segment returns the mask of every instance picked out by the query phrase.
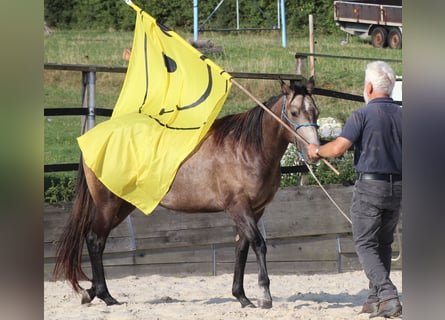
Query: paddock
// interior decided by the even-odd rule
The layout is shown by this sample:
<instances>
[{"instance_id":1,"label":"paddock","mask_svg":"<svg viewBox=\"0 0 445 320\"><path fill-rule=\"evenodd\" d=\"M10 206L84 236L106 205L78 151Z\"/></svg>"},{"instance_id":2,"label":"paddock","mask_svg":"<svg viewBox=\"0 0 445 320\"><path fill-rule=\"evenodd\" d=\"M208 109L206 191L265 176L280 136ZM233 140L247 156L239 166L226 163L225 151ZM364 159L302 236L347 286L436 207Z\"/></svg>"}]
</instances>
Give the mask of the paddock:
<instances>
[{"instance_id":1,"label":"paddock","mask_svg":"<svg viewBox=\"0 0 445 320\"><path fill-rule=\"evenodd\" d=\"M260 225L268 247L267 260L274 306L271 310L241 309L231 294L231 286L234 264L233 257L236 234L234 223L223 212L187 214L175 212L159 207L151 214L147 216L135 210L130 219L112 231L104 255L105 270L110 289L116 293L116 298L126 304L107 308L99 299L86 306L80 306L80 297L74 294L69 284L52 278L57 242L70 212L71 203L44 206L44 253L45 319L176 319L179 313L186 319L238 319L244 317L252 319L350 319L352 314L357 314L366 296L367 281L362 271L353 247L350 224L338 211L318 186L282 187L267 208ZM93 96L96 69L82 70L84 107L73 111L88 117L92 115L108 115L109 111L96 108ZM349 212L353 186L330 185L325 187L345 212ZM246 268L246 290L254 292L257 282L255 256L250 252ZM393 280L402 293L402 258L393 262ZM77 164L50 165L45 165L45 172L75 170ZM52 110L45 109L45 115L74 114L67 108ZM83 268L89 275L91 270L87 253L84 248ZM400 241L395 240L393 257L400 257ZM358 100L362 97L341 95L334 93L336 97ZM45 69L60 68L56 66L45 65ZM317 94L325 94L327 90L320 89ZM251 297L256 300L255 292Z\"/></svg>"},{"instance_id":2,"label":"paddock","mask_svg":"<svg viewBox=\"0 0 445 320\"><path fill-rule=\"evenodd\" d=\"M264 319L273 320L332 320L369 319L369 314L358 314L367 296L367 280L362 271L348 271L343 273L270 275L271 291L274 300L272 309L248 308L241 308L238 302L231 294L232 273L213 276L189 276L185 277L157 275L143 276L131 276L109 279L108 284L117 299L125 303L108 307L100 300L94 300L88 305L80 305L80 296L74 294L66 282L59 281L55 282L44 281L44 318L54 320L91 320L95 319L118 320L159 319L166 320L204 320L212 319L237 320L241 319L258 320ZM261 294L257 292L257 274L245 274L245 289L252 293L252 302L256 303L256 299ZM392 278L403 300L402 271L392 271Z\"/></svg>"}]
</instances>

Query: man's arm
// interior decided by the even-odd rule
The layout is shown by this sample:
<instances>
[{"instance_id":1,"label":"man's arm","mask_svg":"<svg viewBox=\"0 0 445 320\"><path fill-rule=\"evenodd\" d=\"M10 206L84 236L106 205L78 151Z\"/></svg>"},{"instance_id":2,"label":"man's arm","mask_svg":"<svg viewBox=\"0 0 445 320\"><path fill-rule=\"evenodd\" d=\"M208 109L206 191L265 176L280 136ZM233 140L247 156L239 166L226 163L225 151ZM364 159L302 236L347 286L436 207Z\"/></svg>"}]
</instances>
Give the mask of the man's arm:
<instances>
[{"instance_id":1,"label":"man's arm","mask_svg":"<svg viewBox=\"0 0 445 320\"><path fill-rule=\"evenodd\" d=\"M321 146L314 144L309 144L307 148L309 157L314 159L319 158L335 158L343 154L352 146L352 142L345 138L341 137L337 137L336 139L328 143Z\"/></svg>"}]
</instances>

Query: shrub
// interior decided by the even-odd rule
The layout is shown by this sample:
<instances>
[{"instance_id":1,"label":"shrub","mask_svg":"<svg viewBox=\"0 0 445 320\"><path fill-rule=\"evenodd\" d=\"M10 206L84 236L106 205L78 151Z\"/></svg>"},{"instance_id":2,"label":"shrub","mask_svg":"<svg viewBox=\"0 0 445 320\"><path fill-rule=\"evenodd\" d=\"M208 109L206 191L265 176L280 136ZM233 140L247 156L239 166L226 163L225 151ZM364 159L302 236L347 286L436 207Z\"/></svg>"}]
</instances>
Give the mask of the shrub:
<instances>
[{"instance_id":1,"label":"shrub","mask_svg":"<svg viewBox=\"0 0 445 320\"><path fill-rule=\"evenodd\" d=\"M68 202L73 200L76 181L75 176L71 174L53 175L49 174L45 176L45 186L44 191L45 201L52 204L62 202Z\"/></svg>"},{"instance_id":2,"label":"shrub","mask_svg":"<svg viewBox=\"0 0 445 320\"><path fill-rule=\"evenodd\" d=\"M313 166L313 170L316 177L317 177L321 184L338 184L349 185L353 184L356 179L356 174L353 162L353 151L347 151L344 155L338 158L332 159L328 159L331 164L340 172L340 175L336 175L328 166L321 161ZM310 174L309 179L309 184L316 184L316 182Z\"/></svg>"},{"instance_id":3,"label":"shrub","mask_svg":"<svg viewBox=\"0 0 445 320\"><path fill-rule=\"evenodd\" d=\"M337 184L350 185L354 183L356 176L353 160L353 151L348 151L341 157L334 159L328 159L331 164L340 172L340 175L336 175L328 166L321 161L314 165L312 165L312 170L317 178L323 185L330 184ZM293 173L291 174L284 174L282 177L280 186L283 187L303 185L313 185L317 183L310 173ZM291 166L304 165L304 161L301 161L294 145L290 144L281 161L281 166Z\"/></svg>"}]
</instances>

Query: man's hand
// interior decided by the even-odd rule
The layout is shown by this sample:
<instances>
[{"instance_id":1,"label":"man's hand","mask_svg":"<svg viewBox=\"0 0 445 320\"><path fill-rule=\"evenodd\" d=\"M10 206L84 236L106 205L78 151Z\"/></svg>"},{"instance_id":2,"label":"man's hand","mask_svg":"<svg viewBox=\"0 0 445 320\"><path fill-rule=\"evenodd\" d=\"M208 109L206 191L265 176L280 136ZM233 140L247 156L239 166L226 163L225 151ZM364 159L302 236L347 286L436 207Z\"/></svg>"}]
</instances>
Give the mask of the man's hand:
<instances>
[{"instance_id":1,"label":"man's hand","mask_svg":"<svg viewBox=\"0 0 445 320\"><path fill-rule=\"evenodd\" d=\"M308 154L310 158L315 159L319 159L320 157L317 153L319 146L320 145L313 144L309 144L307 147Z\"/></svg>"}]
</instances>

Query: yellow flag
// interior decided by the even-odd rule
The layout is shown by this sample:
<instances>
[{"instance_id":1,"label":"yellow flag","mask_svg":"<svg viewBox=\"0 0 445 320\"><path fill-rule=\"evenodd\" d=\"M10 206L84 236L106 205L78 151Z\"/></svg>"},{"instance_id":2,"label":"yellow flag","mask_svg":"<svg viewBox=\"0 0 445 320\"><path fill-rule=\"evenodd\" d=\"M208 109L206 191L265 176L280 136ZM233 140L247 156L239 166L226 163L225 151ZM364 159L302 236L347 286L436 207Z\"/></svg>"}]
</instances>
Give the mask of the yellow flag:
<instances>
[{"instance_id":1,"label":"yellow flag","mask_svg":"<svg viewBox=\"0 0 445 320\"><path fill-rule=\"evenodd\" d=\"M115 194L134 205L146 214L151 213L167 192L181 163L194 149L205 135L221 109L231 88L230 75L210 60L205 57L177 34L158 24L155 19L132 3L126 2L136 10L136 23L131 56L124 84L110 120L106 120L77 139L87 166L93 170L100 181Z\"/></svg>"}]
</instances>

